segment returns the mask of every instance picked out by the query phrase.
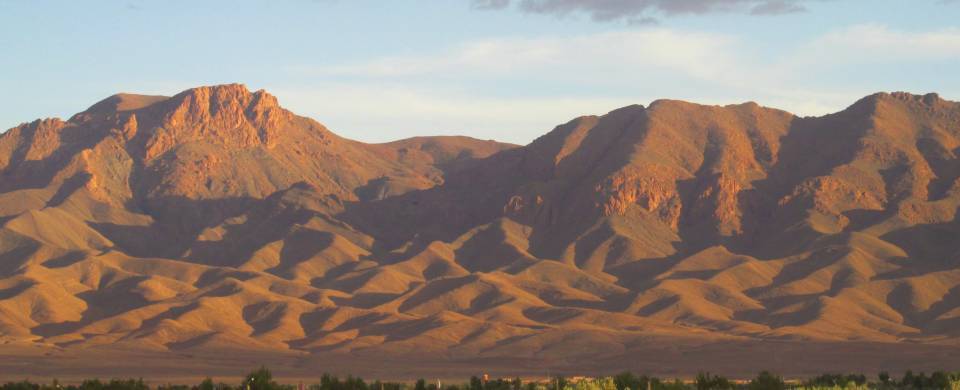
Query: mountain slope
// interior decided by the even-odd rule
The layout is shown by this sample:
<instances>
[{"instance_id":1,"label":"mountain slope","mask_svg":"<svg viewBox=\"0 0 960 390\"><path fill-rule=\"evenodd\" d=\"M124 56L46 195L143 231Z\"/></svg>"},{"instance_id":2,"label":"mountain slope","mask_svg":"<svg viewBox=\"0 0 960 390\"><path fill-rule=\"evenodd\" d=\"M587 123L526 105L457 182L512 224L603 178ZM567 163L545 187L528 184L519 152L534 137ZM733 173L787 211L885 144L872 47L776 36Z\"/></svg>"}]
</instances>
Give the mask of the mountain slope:
<instances>
[{"instance_id":1,"label":"mountain slope","mask_svg":"<svg viewBox=\"0 0 960 390\"><path fill-rule=\"evenodd\" d=\"M645 340L764 343L784 339L852 345L856 342L960 346L960 249L956 211L960 204L960 105L931 95L874 94L833 115L803 118L752 103L720 107L666 100L572 120L523 147L461 137L420 137L383 144L366 144L341 138L316 122L284 110L273 96L238 85L195 88L170 97L117 94L64 121L52 118L19 125L0 136L0 340L11 345L66 351L101 349L165 352L240 349L276 353L403 357L426 351L442 356L511 357L542 361L602 361L631 352Z\"/></svg>"}]
</instances>

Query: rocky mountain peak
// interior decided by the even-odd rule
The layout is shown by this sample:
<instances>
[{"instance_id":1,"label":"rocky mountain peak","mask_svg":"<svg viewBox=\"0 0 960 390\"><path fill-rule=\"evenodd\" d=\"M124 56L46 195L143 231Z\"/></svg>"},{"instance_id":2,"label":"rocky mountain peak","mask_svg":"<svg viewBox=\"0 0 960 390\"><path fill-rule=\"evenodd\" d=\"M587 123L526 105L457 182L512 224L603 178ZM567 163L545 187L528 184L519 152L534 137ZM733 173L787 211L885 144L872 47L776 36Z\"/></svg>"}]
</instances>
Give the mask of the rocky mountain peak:
<instances>
[{"instance_id":1,"label":"rocky mountain peak","mask_svg":"<svg viewBox=\"0 0 960 390\"><path fill-rule=\"evenodd\" d=\"M251 92L242 84L223 85L200 87L187 90L170 98L159 105L149 107L154 117L159 118L156 131L152 133L146 144L146 159L157 157L176 145L186 142L202 142L242 148L260 145L271 147L280 135L282 128L290 124L295 115L279 106L277 98L262 90Z\"/></svg>"}]
</instances>

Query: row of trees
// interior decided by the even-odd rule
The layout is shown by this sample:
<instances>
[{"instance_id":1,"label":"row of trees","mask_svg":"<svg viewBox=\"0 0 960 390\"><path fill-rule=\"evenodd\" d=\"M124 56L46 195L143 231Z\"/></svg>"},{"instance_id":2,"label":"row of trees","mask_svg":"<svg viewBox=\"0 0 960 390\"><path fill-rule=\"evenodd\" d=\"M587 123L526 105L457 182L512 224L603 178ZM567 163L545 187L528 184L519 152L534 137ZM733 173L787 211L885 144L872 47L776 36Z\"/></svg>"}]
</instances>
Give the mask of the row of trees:
<instances>
[{"instance_id":1,"label":"row of trees","mask_svg":"<svg viewBox=\"0 0 960 390\"><path fill-rule=\"evenodd\" d=\"M788 383L780 376L764 371L749 381L734 382L724 377L702 372L691 382L685 382L678 379L665 380L655 377L625 372L612 377L581 379L575 381L562 377L555 377L547 381L524 382L520 378L484 380L475 376L463 384L446 384L440 389L436 383L428 383L422 378L413 384L379 381L367 382L358 377L349 376L343 379L324 373L319 383L306 386L309 390L774 390L799 389L868 389L875 390L913 389L918 390L937 389L960 390L960 372L951 373L939 371L929 375L908 371L899 379L891 377L887 372L881 372L875 381L870 381L864 374L825 374L797 383ZM299 386L277 383L268 369L263 367L246 375L240 384L215 383L209 378L196 385L159 385L155 390L297 390ZM0 386L0 390L152 390L142 379L112 380L106 382L96 379L84 381L78 385L63 385L55 381L50 384L40 384L27 381L6 383Z\"/></svg>"}]
</instances>

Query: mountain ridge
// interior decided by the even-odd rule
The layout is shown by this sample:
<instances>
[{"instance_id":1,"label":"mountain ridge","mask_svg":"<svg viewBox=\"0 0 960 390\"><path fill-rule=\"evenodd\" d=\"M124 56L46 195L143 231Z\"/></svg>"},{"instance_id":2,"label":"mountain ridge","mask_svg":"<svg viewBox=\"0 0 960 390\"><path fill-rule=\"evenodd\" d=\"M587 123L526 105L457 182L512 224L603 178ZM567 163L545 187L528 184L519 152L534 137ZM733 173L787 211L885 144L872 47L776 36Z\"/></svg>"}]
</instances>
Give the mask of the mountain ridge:
<instances>
[{"instance_id":1,"label":"mountain ridge","mask_svg":"<svg viewBox=\"0 0 960 390\"><path fill-rule=\"evenodd\" d=\"M271 94L235 84L191 89L170 97L117 94L66 120L48 119L22 124L0 135L0 314L0 348L37 348L81 354L90 349L204 354L224 348L309 356L333 354L356 358L406 359L418 352L485 359L518 358L537 363L608 361L631 354L647 339L714 344L741 342L763 349L769 342L824 343L842 348L870 342L897 348L914 345L960 348L960 246L951 240L960 230L955 218L960 198L960 105L933 94L879 93L862 98L843 111L820 117L801 117L751 102L716 107L668 99L624 107L600 116L579 116L523 146L459 137L418 137L370 145L338 136L318 122L285 110ZM765 363L762 355L744 365Z\"/></svg>"}]
</instances>

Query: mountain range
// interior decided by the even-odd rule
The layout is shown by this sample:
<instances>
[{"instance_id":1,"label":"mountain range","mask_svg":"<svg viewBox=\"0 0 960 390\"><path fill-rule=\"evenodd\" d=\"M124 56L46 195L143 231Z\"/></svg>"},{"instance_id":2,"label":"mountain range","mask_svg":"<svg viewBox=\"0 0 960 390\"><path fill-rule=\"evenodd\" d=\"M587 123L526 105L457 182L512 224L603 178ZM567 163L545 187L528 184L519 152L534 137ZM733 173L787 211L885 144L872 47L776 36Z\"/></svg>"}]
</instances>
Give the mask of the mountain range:
<instances>
[{"instance_id":1,"label":"mountain range","mask_svg":"<svg viewBox=\"0 0 960 390\"><path fill-rule=\"evenodd\" d=\"M750 372L769 367L796 373L828 369L939 367L960 357L960 105L933 94L879 93L862 98L843 111L820 117L803 117L751 103L713 107L668 99L620 108L601 116L582 116L562 124L525 146L461 137L421 137L371 145L339 137L317 121L288 112L271 94L234 84L189 89L172 97L116 94L67 119L45 119L19 125L0 135L0 367L40 375L120 367L133 373L147 363L173 370L209 369L205 362L251 356L249 363L272 358L284 369L306 375L322 366L393 376L481 371L526 374L583 370L614 371L632 369L681 374L706 369Z\"/></svg>"}]
</instances>

